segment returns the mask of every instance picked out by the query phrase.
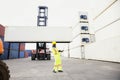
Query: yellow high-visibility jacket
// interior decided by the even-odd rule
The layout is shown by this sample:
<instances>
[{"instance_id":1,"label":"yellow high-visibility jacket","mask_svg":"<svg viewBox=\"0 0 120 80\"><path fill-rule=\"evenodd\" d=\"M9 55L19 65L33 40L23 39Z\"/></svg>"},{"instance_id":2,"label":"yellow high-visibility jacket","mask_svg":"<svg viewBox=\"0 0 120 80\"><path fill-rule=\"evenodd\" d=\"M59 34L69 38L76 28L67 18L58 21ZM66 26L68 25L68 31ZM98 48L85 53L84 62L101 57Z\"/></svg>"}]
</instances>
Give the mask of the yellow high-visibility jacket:
<instances>
[{"instance_id":1,"label":"yellow high-visibility jacket","mask_svg":"<svg viewBox=\"0 0 120 80\"><path fill-rule=\"evenodd\" d=\"M52 52L54 56L55 62L56 65L61 64L61 60L60 53L59 53L57 48L52 48Z\"/></svg>"},{"instance_id":2,"label":"yellow high-visibility jacket","mask_svg":"<svg viewBox=\"0 0 120 80\"><path fill-rule=\"evenodd\" d=\"M0 40L0 54L3 54L4 50L3 47L3 43L1 39Z\"/></svg>"}]
</instances>

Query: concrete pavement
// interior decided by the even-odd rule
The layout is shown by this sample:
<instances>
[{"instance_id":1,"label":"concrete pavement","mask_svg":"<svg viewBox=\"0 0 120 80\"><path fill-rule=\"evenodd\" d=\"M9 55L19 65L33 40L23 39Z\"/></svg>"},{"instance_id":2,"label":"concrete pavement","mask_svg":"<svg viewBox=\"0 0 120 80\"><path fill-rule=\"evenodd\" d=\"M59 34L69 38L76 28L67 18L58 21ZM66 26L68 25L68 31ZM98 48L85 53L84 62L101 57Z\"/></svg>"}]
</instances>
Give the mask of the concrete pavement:
<instances>
[{"instance_id":1,"label":"concrete pavement","mask_svg":"<svg viewBox=\"0 0 120 80\"><path fill-rule=\"evenodd\" d=\"M116 63L104 62L100 61L88 60L83 60L70 58L66 58L62 57L63 67L63 73L53 73L52 70L54 62L54 59L50 60L42 61L35 60L37 61L31 61L31 59L29 58L17 59L5 60L5 61L9 67L11 76L10 80L120 80L120 64Z\"/></svg>"}]
</instances>

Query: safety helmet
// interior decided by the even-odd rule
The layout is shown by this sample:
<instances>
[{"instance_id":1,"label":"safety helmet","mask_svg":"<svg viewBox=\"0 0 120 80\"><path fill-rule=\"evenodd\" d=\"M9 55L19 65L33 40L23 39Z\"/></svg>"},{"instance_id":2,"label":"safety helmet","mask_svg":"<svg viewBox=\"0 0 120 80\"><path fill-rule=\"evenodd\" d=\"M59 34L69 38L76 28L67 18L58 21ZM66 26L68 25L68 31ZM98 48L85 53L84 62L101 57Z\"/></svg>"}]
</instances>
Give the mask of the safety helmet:
<instances>
[{"instance_id":1,"label":"safety helmet","mask_svg":"<svg viewBox=\"0 0 120 80\"><path fill-rule=\"evenodd\" d=\"M53 40L52 45L56 44L56 41L54 41Z\"/></svg>"}]
</instances>

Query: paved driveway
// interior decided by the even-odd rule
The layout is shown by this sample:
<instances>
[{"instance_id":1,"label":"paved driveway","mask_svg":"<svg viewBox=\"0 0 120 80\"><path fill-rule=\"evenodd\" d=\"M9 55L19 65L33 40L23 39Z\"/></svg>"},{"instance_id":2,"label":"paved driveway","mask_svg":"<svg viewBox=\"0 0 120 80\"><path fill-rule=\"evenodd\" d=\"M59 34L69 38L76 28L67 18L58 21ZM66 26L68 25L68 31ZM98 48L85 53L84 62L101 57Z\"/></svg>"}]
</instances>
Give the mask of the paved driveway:
<instances>
[{"instance_id":1,"label":"paved driveway","mask_svg":"<svg viewBox=\"0 0 120 80\"><path fill-rule=\"evenodd\" d=\"M120 64L116 63L104 62L100 61L88 60L83 60L70 58L66 58L62 57L63 67L64 72L62 73L53 73L52 71L54 60L55 59L50 60L42 61L35 60L37 61L31 61L31 59L29 58L17 59L5 60L5 61L9 67L11 76L10 80L120 80Z\"/></svg>"}]
</instances>

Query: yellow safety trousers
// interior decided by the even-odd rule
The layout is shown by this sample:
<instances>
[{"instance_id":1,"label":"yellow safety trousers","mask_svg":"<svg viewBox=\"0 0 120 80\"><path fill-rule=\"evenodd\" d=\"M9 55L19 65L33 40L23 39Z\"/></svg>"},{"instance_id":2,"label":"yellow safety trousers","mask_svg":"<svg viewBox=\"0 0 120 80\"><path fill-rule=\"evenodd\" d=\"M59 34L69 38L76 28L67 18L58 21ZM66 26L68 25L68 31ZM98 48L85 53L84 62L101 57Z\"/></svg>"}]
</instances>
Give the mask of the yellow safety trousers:
<instances>
[{"instance_id":1,"label":"yellow safety trousers","mask_svg":"<svg viewBox=\"0 0 120 80\"><path fill-rule=\"evenodd\" d=\"M53 70L58 71L58 70L62 70L62 64L61 60L60 53L59 53L57 48L54 48L53 47L52 52L54 56L55 62L54 61L54 66Z\"/></svg>"}]
</instances>

